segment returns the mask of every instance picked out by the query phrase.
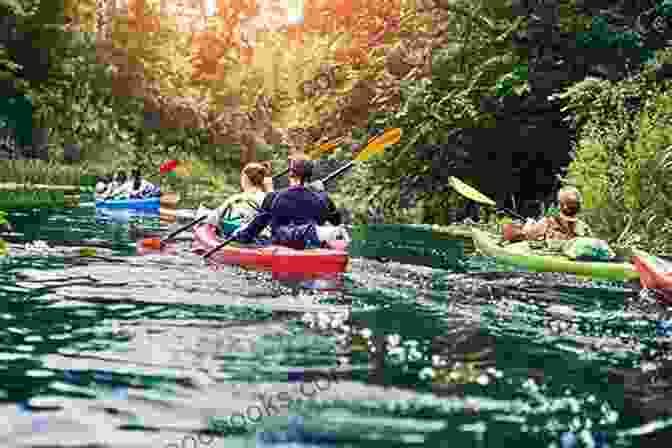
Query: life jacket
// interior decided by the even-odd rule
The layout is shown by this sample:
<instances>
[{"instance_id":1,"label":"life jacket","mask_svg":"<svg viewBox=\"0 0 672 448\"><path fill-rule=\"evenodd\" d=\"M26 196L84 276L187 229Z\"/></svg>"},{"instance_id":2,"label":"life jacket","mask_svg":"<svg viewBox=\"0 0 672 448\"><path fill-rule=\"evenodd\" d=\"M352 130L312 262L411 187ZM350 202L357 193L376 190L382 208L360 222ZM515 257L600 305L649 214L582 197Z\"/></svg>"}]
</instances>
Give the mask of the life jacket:
<instances>
[{"instance_id":1,"label":"life jacket","mask_svg":"<svg viewBox=\"0 0 672 448\"><path fill-rule=\"evenodd\" d=\"M320 242L317 235L316 226L321 224L328 206L324 197L298 184L276 193L271 206L271 225L272 239L275 244L281 244L298 250L312 247L320 247Z\"/></svg>"},{"instance_id":2,"label":"life jacket","mask_svg":"<svg viewBox=\"0 0 672 448\"><path fill-rule=\"evenodd\" d=\"M223 212L221 218L226 220L240 218L244 223L248 222L256 215L257 211L261 206L266 193L254 193L242 192L230 196L222 205Z\"/></svg>"},{"instance_id":3,"label":"life jacket","mask_svg":"<svg viewBox=\"0 0 672 448\"><path fill-rule=\"evenodd\" d=\"M569 224L561 222L556 216L546 217L546 230L544 235L544 239L549 240L570 240L574 238L587 236L589 233L585 224L581 220L577 220L572 229Z\"/></svg>"}]
</instances>

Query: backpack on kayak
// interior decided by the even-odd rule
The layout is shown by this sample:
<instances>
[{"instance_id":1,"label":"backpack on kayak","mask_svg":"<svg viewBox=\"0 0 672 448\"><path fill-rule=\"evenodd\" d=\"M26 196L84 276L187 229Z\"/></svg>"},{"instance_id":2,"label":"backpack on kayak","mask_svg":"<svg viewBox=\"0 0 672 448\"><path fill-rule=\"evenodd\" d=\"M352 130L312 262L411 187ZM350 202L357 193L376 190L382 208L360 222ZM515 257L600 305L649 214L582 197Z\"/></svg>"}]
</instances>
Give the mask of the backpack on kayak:
<instances>
[{"instance_id":1,"label":"backpack on kayak","mask_svg":"<svg viewBox=\"0 0 672 448\"><path fill-rule=\"evenodd\" d=\"M564 243L562 250L563 254L572 260L581 261L586 261L607 262L612 260L616 257L616 253L611 249L606 241L594 238L582 237L578 237Z\"/></svg>"}]
</instances>

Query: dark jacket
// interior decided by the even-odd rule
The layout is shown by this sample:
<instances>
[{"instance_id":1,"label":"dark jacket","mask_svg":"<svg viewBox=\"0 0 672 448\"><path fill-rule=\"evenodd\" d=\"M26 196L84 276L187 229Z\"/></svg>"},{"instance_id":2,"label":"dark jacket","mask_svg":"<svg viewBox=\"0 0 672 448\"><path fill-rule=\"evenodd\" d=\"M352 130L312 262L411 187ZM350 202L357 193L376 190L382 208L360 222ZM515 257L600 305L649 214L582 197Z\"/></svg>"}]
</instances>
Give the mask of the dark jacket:
<instances>
[{"instance_id":1,"label":"dark jacket","mask_svg":"<svg viewBox=\"0 0 672 448\"><path fill-rule=\"evenodd\" d=\"M335 206L327 194L322 192L318 193L299 185L289 187L280 191L268 193L263 201L260 212L249 225L241 229L237 236L237 240L246 243L252 242L265 227L270 224L273 244L279 244L298 249L320 245L315 228L316 225L323 225L328 221L335 225L341 225L341 218Z\"/></svg>"}]
</instances>

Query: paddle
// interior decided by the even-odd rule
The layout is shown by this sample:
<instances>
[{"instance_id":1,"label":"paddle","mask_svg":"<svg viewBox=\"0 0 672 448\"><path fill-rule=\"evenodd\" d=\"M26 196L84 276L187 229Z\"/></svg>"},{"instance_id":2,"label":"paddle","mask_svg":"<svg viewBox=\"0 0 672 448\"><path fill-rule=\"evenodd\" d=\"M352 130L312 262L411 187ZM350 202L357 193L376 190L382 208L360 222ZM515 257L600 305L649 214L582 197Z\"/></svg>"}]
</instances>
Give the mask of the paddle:
<instances>
[{"instance_id":1,"label":"paddle","mask_svg":"<svg viewBox=\"0 0 672 448\"><path fill-rule=\"evenodd\" d=\"M213 254L228 244L234 241L236 238L235 233L234 235L228 238L222 243L216 247L207 252L204 256L205 261L206 260Z\"/></svg>"},{"instance_id":2,"label":"paddle","mask_svg":"<svg viewBox=\"0 0 672 448\"><path fill-rule=\"evenodd\" d=\"M340 137L324 144L319 145L317 149L310 154L310 158L313 159L324 153L331 151L335 148L343 141L344 137ZM289 167L282 172L272 177L274 180L279 178L285 175L289 172Z\"/></svg>"},{"instance_id":3,"label":"paddle","mask_svg":"<svg viewBox=\"0 0 672 448\"><path fill-rule=\"evenodd\" d=\"M458 193L471 200L487 205L496 206L496 202L462 181L456 177L452 176L449 179L449 185L453 187ZM526 219L510 209L502 208L497 208L497 212L503 212L519 219L525 220Z\"/></svg>"},{"instance_id":4,"label":"paddle","mask_svg":"<svg viewBox=\"0 0 672 448\"><path fill-rule=\"evenodd\" d=\"M392 128L380 135L371 139L354 160L343 166L321 180L322 184L337 177L342 174L356 162L361 161L365 161L374 155L382 153L386 147L399 141L402 133L400 128ZM235 237L232 236L205 254L204 257L206 259L223 247L235 240Z\"/></svg>"},{"instance_id":5,"label":"paddle","mask_svg":"<svg viewBox=\"0 0 672 448\"><path fill-rule=\"evenodd\" d=\"M401 139L402 132L400 128L392 128L377 136L370 139L367 144L352 161L341 167L320 181L325 183L340 175L350 168L356 162L366 161L373 156L382 153L387 146L397 143Z\"/></svg>"},{"instance_id":6,"label":"paddle","mask_svg":"<svg viewBox=\"0 0 672 448\"><path fill-rule=\"evenodd\" d=\"M159 250L169 241L175 237L175 236L201 222L207 218L209 214L206 214L201 217L195 220L184 226L179 228L172 232L164 238L160 240L156 238L147 239L143 239L142 244L143 246Z\"/></svg>"}]
</instances>

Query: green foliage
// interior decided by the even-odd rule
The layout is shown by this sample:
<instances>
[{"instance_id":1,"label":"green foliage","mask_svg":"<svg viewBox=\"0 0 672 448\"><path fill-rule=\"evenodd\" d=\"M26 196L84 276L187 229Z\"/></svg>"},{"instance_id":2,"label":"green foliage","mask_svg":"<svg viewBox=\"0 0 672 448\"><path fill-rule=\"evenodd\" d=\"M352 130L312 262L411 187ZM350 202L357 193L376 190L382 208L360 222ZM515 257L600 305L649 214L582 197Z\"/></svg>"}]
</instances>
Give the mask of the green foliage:
<instances>
[{"instance_id":1,"label":"green foliage","mask_svg":"<svg viewBox=\"0 0 672 448\"><path fill-rule=\"evenodd\" d=\"M430 174L431 162L418 160L414 147L420 144L446 144L451 131L458 128L469 129L487 128L493 125L493 117L480 111L480 100L484 95L503 94L522 94L527 87L527 52L514 47L511 39L514 33L522 29L526 19L514 15L508 1L478 1L456 0L445 6L453 13L446 19L449 23L444 25L450 34L447 46L436 50L433 56L431 79L401 82L401 105L395 113L372 113L368 126L381 129L397 127L403 130L402 139L382 156L353 170L352 178L344 183L342 194L361 209L375 202L386 212L386 220L404 222L425 220L441 224L448 222L448 209L465 203L447 184L439 191L420 193L418 206L410 210L402 210L399 206L399 188L401 179L408 175ZM478 183L471 179L464 180L478 189ZM364 220L364 212L355 212L354 216Z\"/></svg>"},{"instance_id":2,"label":"green foliage","mask_svg":"<svg viewBox=\"0 0 672 448\"><path fill-rule=\"evenodd\" d=\"M521 97L524 92L529 92L528 75L529 68L527 64L517 64L514 68L512 72L506 74L499 78L495 87L497 96L504 96L514 94Z\"/></svg>"},{"instance_id":3,"label":"green foliage","mask_svg":"<svg viewBox=\"0 0 672 448\"><path fill-rule=\"evenodd\" d=\"M583 190L588 220L595 233L617 245L626 246L636 243L646 249L668 253L672 247L672 183L672 120L672 97L667 92L669 80L653 89L645 71L640 77L615 83L588 80L570 90L565 97L569 104L582 118L575 158L569 168L569 178ZM638 111L627 111L627 97L638 96L644 106Z\"/></svg>"},{"instance_id":4,"label":"green foliage","mask_svg":"<svg viewBox=\"0 0 672 448\"><path fill-rule=\"evenodd\" d=\"M68 166L62 165L56 162L46 162L39 160L0 160L0 183L36 184L47 185L56 185L77 186L81 184L82 177L89 175L101 175L106 174L100 168L83 166Z\"/></svg>"},{"instance_id":5,"label":"green foliage","mask_svg":"<svg viewBox=\"0 0 672 448\"><path fill-rule=\"evenodd\" d=\"M18 190L0 190L0 207L7 209L16 209L55 208L59 208L78 205L79 191L76 196L66 195L62 191L44 190L20 189Z\"/></svg>"},{"instance_id":6,"label":"green foliage","mask_svg":"<svg viewBox=\"0 0 672 448\"><path fill-rule=\"evenodd\" d=\"M654 51L644 47L641 35L637 32L633 31L615 32L610 31L606 17L600 16L596 16L592 18L591 30L584 32L577 33L577 44L578 48L609 49L619 48L626 49L640 49L640 62L647 62L653 57Z\"/></svg>"}]
</instances>

